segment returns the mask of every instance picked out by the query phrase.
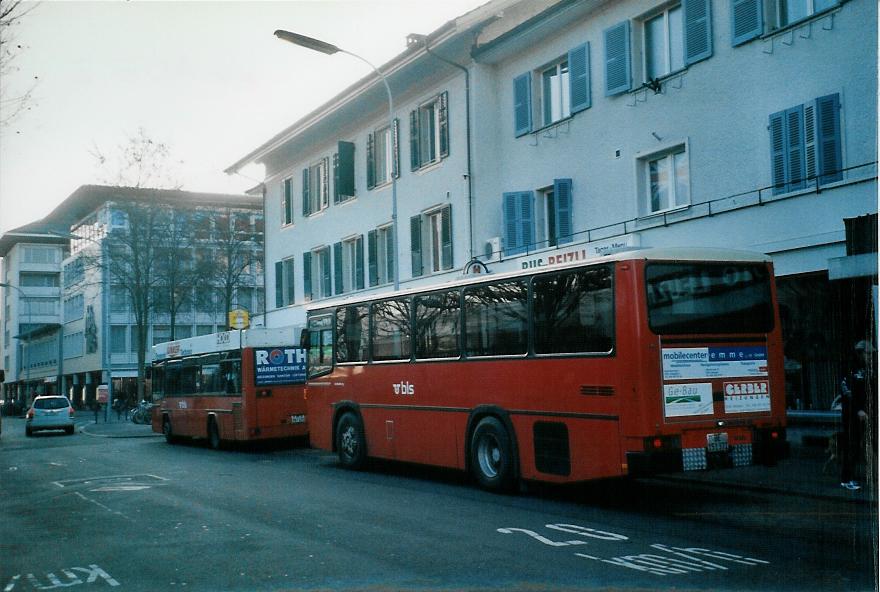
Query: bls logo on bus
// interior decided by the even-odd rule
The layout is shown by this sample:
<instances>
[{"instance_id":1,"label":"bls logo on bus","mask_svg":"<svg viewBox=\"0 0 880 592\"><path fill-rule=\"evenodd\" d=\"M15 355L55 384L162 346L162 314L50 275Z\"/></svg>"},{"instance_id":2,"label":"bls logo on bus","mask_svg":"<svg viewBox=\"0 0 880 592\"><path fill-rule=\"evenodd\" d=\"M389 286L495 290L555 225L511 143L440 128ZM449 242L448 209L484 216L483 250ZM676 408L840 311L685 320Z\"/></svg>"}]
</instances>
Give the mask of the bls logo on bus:
<instances>
[{"instance_id":1,"label":"bls logo on bus","mask_svg":"<svg viewBox=\"0 0 880 592\"><path fill-rule=\"evenodd\" d=\"M415 392L415 386L407 381L405 382L396 383L392 385L395 395L414 396Z\"/></svg>"}]
</instances>

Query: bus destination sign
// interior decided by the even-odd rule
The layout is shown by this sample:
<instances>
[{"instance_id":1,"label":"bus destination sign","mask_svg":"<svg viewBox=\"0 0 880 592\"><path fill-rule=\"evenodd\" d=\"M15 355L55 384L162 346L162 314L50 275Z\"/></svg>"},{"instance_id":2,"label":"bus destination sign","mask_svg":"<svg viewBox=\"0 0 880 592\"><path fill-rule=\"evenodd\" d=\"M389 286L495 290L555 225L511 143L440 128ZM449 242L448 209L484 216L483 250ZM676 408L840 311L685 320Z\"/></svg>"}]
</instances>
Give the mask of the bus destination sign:
<instances>
[{"instance_id":1,"label":"bus destination sign","mask_svg":"<svg viewBox=\"0 0 880 592\"><path fill-rule=\"evenodd\" d=\"M255 386L262 386L294 384L302 384L306 383L307 350L303 348L289 347L276 347L274 348L254 348L254 358Z\"/></svg>"}]
</instances>

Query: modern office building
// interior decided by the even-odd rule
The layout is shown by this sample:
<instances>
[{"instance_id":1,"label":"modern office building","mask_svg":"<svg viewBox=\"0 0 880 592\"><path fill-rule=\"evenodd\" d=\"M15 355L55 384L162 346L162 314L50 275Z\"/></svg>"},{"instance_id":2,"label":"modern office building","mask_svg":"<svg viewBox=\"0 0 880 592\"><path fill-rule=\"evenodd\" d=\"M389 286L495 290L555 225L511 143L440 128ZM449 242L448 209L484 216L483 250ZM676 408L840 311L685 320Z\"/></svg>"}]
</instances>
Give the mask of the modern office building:
<instances>
[{"instance_id":1,"label":"modern office building","mask_svg":"<svg viewBox=\"0 0 880 592\"><path fill-rule=\"evenodd\" d=\"M774 258L786 347L789 407L800 409L829 409L854 341L876 337L877 91L877 3L872 0L683 0L670 2L633 0L496 0L449 22L429 35L411 35L406 51L380 67L393 95L394 111L390 117L383 84L373 72L238 160L229 172L257 162L265 166L267 321L271 327L303 322L306 305L342 294L392 291L395 269L402 287L444 282L459 276L475 257L487 264L489 272L538 266L625 249L665 246L727 247L768 253ZM397 212L397 239L393 230L393 202ZM309 51L292 45L278 51Z\"/></svg>"},{"instance_id":2,"label":"modern office building","mask_svg":"<svg viewBox=\"0 0 880 592\"><path fill-rule=\"evenodd\" d=\"M49 392L66 393L76 405L84 405L94 401L97 386L112 378L114 397L133 399L138 368L138 336L143 327L146 359L154 343L227 330L230 311L244 311L252 323L262 323L263 306L262 247L263 225L261 197L90 185L79 188L36 226L49 229L25 243L23 228L0 236L6 284L23 289L29 303L44 297L36 306L49 316L15 306L16 288L2 290L4 300L11 301L3 320L11 337L3 342L3 360L8 360L7 389L22 397ZM46 251L39 264L25 262L36 256L30 252L38 246ZM149 272L149 280L135 280L134 273ZM29 286L38 279L47 285ZM138 288L145 297L138 303Z\"/></svg>"}]
</instances>

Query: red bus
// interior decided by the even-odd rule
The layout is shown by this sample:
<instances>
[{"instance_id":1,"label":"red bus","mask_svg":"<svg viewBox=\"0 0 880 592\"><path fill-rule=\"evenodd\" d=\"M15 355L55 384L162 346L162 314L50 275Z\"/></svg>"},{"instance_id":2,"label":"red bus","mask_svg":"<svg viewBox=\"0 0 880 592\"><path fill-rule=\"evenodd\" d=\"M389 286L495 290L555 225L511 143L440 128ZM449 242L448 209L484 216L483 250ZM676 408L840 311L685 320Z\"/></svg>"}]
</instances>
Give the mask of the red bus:
<instances>
[{"instance_id":1,"label":"red bus","mask_svg":"<svg viewBox=\"0 0 880 592\"><path fill-rule=\"evenodd\" d=\"M153 398L159 402L152 415L153 430L164 434L169 443L181 437L207 439L211 447L217 449L227 443L248 441L302 437L308 434L304 392L307 352L299 346L302 330L293 327L270 329L261 328L223 332L159 344L153 347L152 380Z\"/></svg>"},{"instance_id":2,"label":"red bus","mask_svg":"<svg viewBox=\"0 0 880 592\"><path fill-rule=\"evenodd\" d=\"M744 252L698 249L645 249L569 264L455 281L445 285L328 304L308 310L309 378L306 390L312 446L336 452L343 467L360 468L369 456L470 471L481 486L493 490L509 489L520 480L563 482L774 461L785 452L784 365L772 265L768 257Z\"/></svg>"}]
</instances>

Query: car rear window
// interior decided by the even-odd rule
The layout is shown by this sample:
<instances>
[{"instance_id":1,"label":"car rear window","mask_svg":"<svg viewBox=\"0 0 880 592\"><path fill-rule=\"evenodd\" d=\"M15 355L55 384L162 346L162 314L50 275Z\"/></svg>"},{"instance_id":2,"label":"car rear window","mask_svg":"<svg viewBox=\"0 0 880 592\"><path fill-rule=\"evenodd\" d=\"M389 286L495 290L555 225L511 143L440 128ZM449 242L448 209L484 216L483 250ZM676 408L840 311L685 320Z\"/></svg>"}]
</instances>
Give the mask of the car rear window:
<instances>
[{"instance_id":1,"label":"car rear window","mask_svg":"<svg viewBox=\"0 0 880 592\"><path fill-rule=\"evenodd\" d=\"M33 404L34 409L53 410L67 408L69 404L66 398L62 397L55 397L51 398L46 398L36 399Z\"/></svg>"}]
</instances>

